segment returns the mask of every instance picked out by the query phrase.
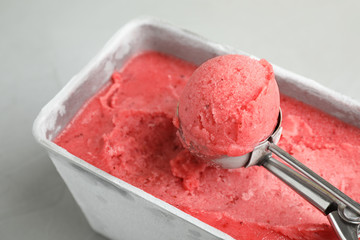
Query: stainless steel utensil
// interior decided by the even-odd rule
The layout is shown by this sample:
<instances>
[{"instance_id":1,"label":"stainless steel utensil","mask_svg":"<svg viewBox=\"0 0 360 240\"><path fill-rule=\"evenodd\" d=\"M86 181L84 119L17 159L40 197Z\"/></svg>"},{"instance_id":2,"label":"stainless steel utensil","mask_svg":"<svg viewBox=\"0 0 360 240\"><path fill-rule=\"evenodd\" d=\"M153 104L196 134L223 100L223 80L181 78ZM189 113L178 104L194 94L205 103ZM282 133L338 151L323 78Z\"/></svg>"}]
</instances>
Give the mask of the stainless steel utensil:
<instances>
[{"instance_id":1,"label":"stainless steel utensil","mask_svg":"<svg viewBox=\"0 0 360 240\"><path fill-rule=\"evenodd\" d=\"M276 145L280 138L282 130L281 124L282 122L282 113L280 108L277 126L269 138L261 142L255 147L253 151L244 155L235 157L223 156L212 159L212 161L224 168L229 169L244 167L258 166L262 166L273 174L285 183L314 206L326 216L330 222L338 236L342 240L358 240L360 236L360 204L353 200L293 157L288 153ZM179 120L179 130L180 136L186 145L186 142L182 133L181 120L177 109L177 116ZM290 167L283 163L272 157L273 153L292 167ZM191 146L187 146L187 148L191 150Z\"/></svg>"}]
</instances>

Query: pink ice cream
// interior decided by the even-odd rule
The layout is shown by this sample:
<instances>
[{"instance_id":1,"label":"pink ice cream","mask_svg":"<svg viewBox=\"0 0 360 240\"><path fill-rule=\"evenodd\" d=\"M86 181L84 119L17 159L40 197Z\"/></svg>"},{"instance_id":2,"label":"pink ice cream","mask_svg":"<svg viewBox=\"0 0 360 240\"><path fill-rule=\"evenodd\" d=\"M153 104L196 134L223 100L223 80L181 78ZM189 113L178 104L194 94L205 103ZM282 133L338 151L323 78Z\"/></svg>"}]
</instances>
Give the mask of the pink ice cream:
<instances>
[{"instance_id":1,"label":"pink ice cream","mask_svg":"<svg viewBox=\"0 0 360 240\"><path fill-rule=\"evenodd\" d=\"M279 90L275 79L272 66L264 59L258 60L242 55L224 55L209 60L196 69L190 78L181 95L179 105L179 117L184 145L197 155L214 156L226 155L231 156L240 156L252 151L256 145L270 136L276 126L279 112L280 102Z\"/></svg>"},{"instance_id":2,"label":"pink ice cream","mask_svg":"<svg viewBox=\"0 0 360 240\"><path fill-rule=\"evenodd\" d=\"M193 64L156 52L146 52L132 58L125 66L113 75L111 82L102 90L88 101L54 142L70 152L102 170L131 184L240 240L259 239L289 239L333 240L337 238L326 218L322 214L283 183L264 169L256 167L228 170L205 164L184 149L176 134L177 129L172 123L179 98L188 80L196 68ZM281 96L280 102L283 115L283 133L279 145L291 154L355 200L360 201L360 162L357 158L360 154L360 130L305 104L286 96Z\"/></svg>"}]
</instances>

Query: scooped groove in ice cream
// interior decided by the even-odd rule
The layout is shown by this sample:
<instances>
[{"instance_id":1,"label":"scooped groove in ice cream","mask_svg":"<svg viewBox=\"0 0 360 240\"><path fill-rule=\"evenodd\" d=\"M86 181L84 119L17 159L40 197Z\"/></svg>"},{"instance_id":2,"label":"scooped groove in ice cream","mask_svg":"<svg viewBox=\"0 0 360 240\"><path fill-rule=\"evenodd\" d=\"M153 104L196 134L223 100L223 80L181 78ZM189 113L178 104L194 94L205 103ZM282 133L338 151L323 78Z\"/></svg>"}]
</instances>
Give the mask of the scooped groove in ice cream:
<instances>
[{"instance_id":1,"label":"scooped groove in ice cream","mask_svg":"<svg viewBox=\"0 0 360 240\"><path fill-rule=\"evenodd\" d=\"M197 155L214 157L223 155L234 156L240 156L252 151L256 145L270 136L276 126L279 112L280 102L279 90L275 79L272 66L264 59L259 60L243 55L225 55L210 59L197 68L190 78L181 95L179 103L179 111L178 115L183 143L189 150Z\"/></svg>"}]
</instances>

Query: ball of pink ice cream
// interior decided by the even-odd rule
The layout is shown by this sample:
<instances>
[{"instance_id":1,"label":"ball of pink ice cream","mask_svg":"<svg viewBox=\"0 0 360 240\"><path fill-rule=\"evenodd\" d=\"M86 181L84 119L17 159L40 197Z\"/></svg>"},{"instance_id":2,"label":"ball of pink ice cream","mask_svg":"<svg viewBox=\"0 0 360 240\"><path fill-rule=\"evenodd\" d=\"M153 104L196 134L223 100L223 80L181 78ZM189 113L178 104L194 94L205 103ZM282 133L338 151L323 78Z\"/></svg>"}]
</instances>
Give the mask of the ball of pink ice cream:
<instances>
[{"instance_id":1,"label":"ball of pink ice cream","mask_svg":"<svg viewBox=\"0 0 360 240\"><path fill-rule=\"evenodd\" d=\"M280 99L278 87L275 79L272 66L264 59L259 60L243 55L224 55L209 60L201 65L192 75L184 89L180 98L178 112L179 122L181 126L180 133L184 145L192 152L198 155L212 157L224 155L231 156L240 156L252 151L256 145L271 135L277 123L280 105Z\"/></svg>"}]
</instances>

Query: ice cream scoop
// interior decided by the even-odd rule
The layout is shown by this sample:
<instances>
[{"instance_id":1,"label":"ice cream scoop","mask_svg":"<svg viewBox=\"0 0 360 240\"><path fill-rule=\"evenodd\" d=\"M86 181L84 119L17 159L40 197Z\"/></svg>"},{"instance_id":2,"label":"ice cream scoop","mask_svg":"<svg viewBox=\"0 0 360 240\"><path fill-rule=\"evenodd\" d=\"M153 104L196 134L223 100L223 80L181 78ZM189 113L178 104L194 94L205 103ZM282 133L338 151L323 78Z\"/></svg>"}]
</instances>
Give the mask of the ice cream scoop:
<instances>
[{"instance_id":1,"label":"ice cream scoop","mask_svg":"<svg viewBox=\"0 0 360 240\"><path fill-rule=\"evenodd\" d=\"M239 156L251 151L259 142L265 140L273 131L277 123L280 104L280 97L278 88L271 65L265 59L259 60L242 55L226 55L213 58L197 68L190 78L180 97L179 114L181 116L183 141L185 145L191 146L192 153L214 157L223 155L234 156Z\"/></svg>"},{"instance_id":2,"label":"ice cream scoop","mask_svg":"<svg viewBox=\"0 0 360 240\"><path fill-rule=\"evenodd\" d=\"M250 57L234 55L226 55L209 60L199 67L190 79L179 101L177 112L177 125L180 138L184 146L194 154L210 160L224 168L235 168L255 166L263 166L289 186L329 218L330 222L340 239L358 240L359 236L360 216L360 205L276 145L280 138L282 115L276 98L279 98L277 85L270 82L275 81L272 71L272 67L264 60L259 61ZM290 167L273 158L272 154L276 155L286 162ZM276 116L275 120L265 114L273 114L275 108ZM236 116L244 113L246 119L242 116ZM220 114L230 114L224 117ZM233 84L232 81L240 81ZM245 90L241 88L251 88Z\"/></svg>"}]
</instances>

